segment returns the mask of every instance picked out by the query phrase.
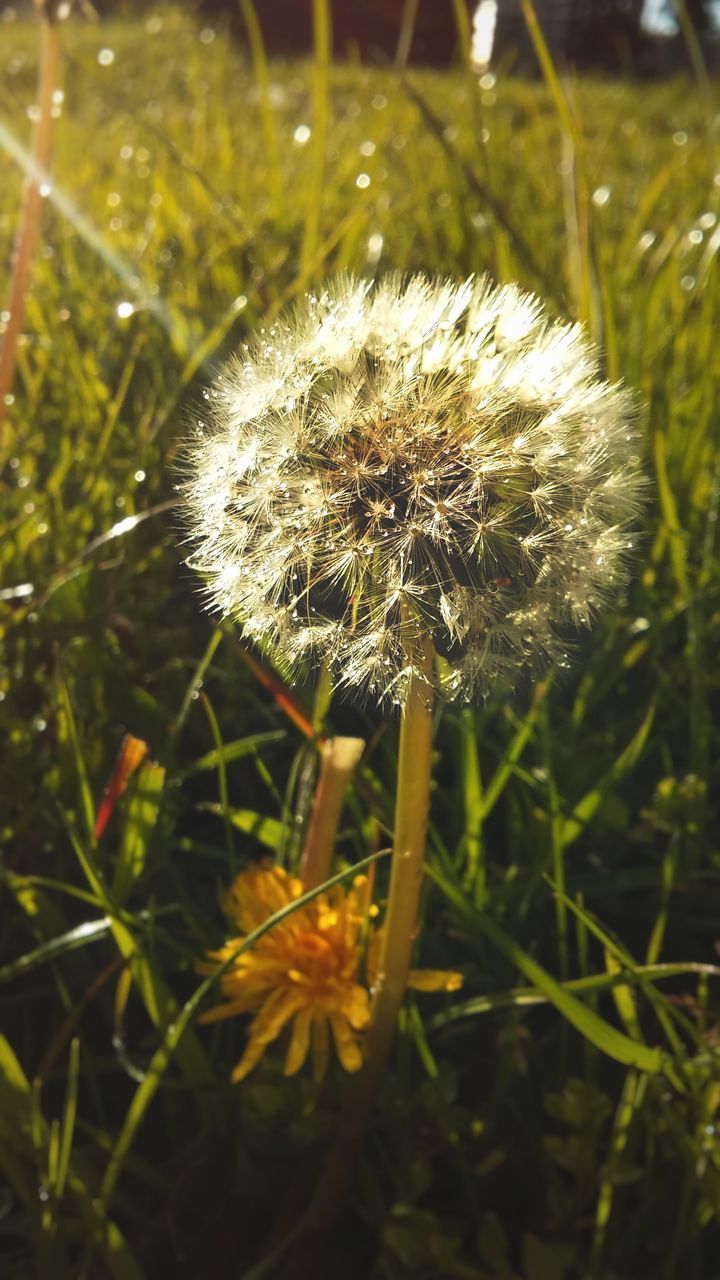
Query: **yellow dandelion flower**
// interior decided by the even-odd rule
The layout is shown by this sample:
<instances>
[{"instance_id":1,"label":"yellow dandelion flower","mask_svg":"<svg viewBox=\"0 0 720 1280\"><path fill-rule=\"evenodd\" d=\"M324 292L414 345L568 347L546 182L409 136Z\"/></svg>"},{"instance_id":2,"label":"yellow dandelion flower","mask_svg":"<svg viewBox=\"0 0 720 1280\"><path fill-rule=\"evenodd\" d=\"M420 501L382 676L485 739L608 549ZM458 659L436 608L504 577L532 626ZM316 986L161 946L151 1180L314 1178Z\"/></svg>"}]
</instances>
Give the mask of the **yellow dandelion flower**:
<instances>
[{"instance_id":1,"label":"yellow dandelion flower","mask_svg":"<svg viewBox=\"0 0 720 1280\"><path fill-rule=\"evenodd\" d=\"M331 1035L342 1067L352 1073L362 1066L361 1033L369 1022L370 1002L368 987L359 979L369 904L368 878L359 875L348 892L339 884L298 908L264 934L250 950L239 955L220 979L225 1002L201 1015L202 1022L212 1022L246 1013L254 1013L245 1050L231 1077L234 1083L244 1079L285 1028L291 1028L284 1068L286 1076L299 1072L311 1052L315 1079L322 1079L328 1065ZM246 937L275 913L303 896L303 883L278 867L265 864L240 872L224 897L222 907L239 932L219 949L208 954L210 963L199 965L201 972L212 973L216 963L227 961ZM463 982L459 974L429 971L413 971L408 984L422 990L456 990ZM371 979L376 968L380 931L369 931L367 966Z\"/></svg>"}]
</instances>

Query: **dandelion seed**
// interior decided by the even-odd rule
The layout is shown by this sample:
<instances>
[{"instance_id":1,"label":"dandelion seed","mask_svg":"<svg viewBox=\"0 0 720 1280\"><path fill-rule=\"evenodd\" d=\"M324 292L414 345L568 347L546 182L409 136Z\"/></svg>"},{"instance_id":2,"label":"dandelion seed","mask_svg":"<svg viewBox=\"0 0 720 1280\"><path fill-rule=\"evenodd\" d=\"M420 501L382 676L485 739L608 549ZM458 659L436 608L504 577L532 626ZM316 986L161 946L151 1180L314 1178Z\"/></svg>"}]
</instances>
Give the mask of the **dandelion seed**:
<instances>
[{"instance_id":1,"label":"dandelion seed","mask_svg":"<svg viewBox=\"0 0 720 1280\"><path fill-rule=\"evenodd\" d=\"M442 697L468 699L485 693L498 678L514 681L522 668L565 658L567 624L585 626L623 582L628 529L641 509L642 489L633 397L620 386L601 381L596 353L579 326L549 319L540 301L513 285L496 287L486 279L461 283L390 275L375 285L345 277L306 298L224 367L207 397L209 422L198 427L188 445L184 498L195 568L205 577L210 604L240 623L247 638L261 643L291 665L324 660L340 683L401 704L415 670L409 657L419 637L430 638L439 658L430 679Z\"/></svg>"}]
</instances>

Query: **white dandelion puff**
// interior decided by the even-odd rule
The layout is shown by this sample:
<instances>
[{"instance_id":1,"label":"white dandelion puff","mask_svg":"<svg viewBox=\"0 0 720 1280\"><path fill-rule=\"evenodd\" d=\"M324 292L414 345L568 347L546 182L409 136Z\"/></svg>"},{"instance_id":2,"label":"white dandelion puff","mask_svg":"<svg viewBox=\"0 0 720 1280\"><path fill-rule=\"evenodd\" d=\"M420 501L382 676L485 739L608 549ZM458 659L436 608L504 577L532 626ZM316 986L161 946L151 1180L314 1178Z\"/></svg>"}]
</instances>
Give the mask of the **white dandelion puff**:
<instances>
[{"instance_id":1,"label":"white dandelion puff","mask_svg":"<svg viewBox=\"0 0 720 1280\"><path fill-rule=\"evenodd\" d=\"M460 283L391 274L375 285L345 277L303 300L231 360L207 393L203 419L187 446L183 494L194 567L204 577L211 605L239 622L245 635L293 666L324 660L341 683L401 703L411 678L418 637L431 638L437 659L432 681L442 697L468 699L485 693L496 679L513 680L523 667L566 658L568 625L586 626L624 581L627 531L641 510L643 489L633 397L622 387L601 380L596 352L578 325L550 320L541 302L513 285L496 287L487 279Z\"/></svg>"}]
</instances>

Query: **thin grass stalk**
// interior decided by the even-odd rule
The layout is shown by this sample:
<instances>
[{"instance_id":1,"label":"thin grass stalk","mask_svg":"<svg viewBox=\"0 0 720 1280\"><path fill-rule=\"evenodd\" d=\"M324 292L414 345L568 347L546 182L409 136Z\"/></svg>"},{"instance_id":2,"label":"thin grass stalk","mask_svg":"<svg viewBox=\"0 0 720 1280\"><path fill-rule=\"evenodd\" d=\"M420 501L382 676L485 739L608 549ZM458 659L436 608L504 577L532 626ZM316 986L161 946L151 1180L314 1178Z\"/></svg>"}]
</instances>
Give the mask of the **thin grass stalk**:
<instances>
[{"instance_id":1,"label":"thin grass stalk","mask_svg":"<svg viewBox=\"0 0 720 1280\"><path fill-rule=\"evenodd\" d=\"M12 256L10 278L4 309L9 315L4 331L0 354L0 429L3 423L16 366L18 340L21 333L31 270L40 234L43 198L40 190L47 178L51 152L53 127L52 107L54 94L59 82L60 56L59 27L55 0L36 0L40 23L40 45L37 94L38 116L34 132L21 212Z\"/></svg>"},{"instance_id":2,"label":"thin grass stalk","mask_svg":"<svg viewBox=\"0 0 720 1280\"><path fill-rule=\"evenodd\" d=\"M404 0L404 3L394 64L397 70L404 71L408 63L416 22L419 0Z\"/></svg>"}]
</instances>

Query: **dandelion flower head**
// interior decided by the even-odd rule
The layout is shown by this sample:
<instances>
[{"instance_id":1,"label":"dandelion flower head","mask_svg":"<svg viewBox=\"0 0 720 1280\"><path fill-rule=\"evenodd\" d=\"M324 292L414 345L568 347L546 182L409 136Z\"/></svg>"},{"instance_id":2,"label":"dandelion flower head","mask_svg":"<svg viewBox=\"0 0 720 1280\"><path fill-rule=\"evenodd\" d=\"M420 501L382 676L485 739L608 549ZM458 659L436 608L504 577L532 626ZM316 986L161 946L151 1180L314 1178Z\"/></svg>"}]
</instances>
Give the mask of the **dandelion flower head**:
<instances>
[{"instance_id":1,"label":"dandelion flower head","mask_svg":"<svg viewBox=\"0 0 720 1280\"><path fill-rule=\"evenodd\" d=\"M324 1077L329 1057L331 1035L340 1064L350 1073L362 1066L362 1034L369 1021L369 990L361 979L363 941L367 941L368 982L372 982L379 955L381 932L369 926L369 887L367 877L357 876L349 891L337 885L286 915L260 938L252 948L236 956L220 980L224 1002L201 1016L206 1023L246 1013L254 1014L244 1054L231 1075L235 1083L245 1078L284 1029L291 1028L284 1067L286 1076L297 1073L311 1053L315 1078ZM223 900L224 909L238 934L209 956L211 962L198 966L202 972L212 973L217 963L232 959L245 937L281 909L294 903L303 893L302 882L279 867L264 863L239 873ZM462 983L459 973L419 969L410 973L407 985L423 991L456 990Z\"/></svg>"},{"instance_id":2,"label":"dandelion flower head","mask_svg":"<svg viewBox=\"0 0 720 1280\"><path fill-rule=\"evenodd\" d=\"M624 581L623 565L642 489L632 398L624 388L601 380L597 354L579 325L549 319L541 302L513 285L495 286L487 279L462 283L392 275L375 284L344 277L298 303L230 361L207 392L207 413L188 444L185 507L193 552L190 562L205 578L211 605L240 622L245 636L293 667L322 659L342 684L403 702L420 636L431 639L437 659L431 680L443 697L470 699L500 678L513 680L523 667L565 657L567 625L585 625Z\"/></svg>"}]
</instances>

